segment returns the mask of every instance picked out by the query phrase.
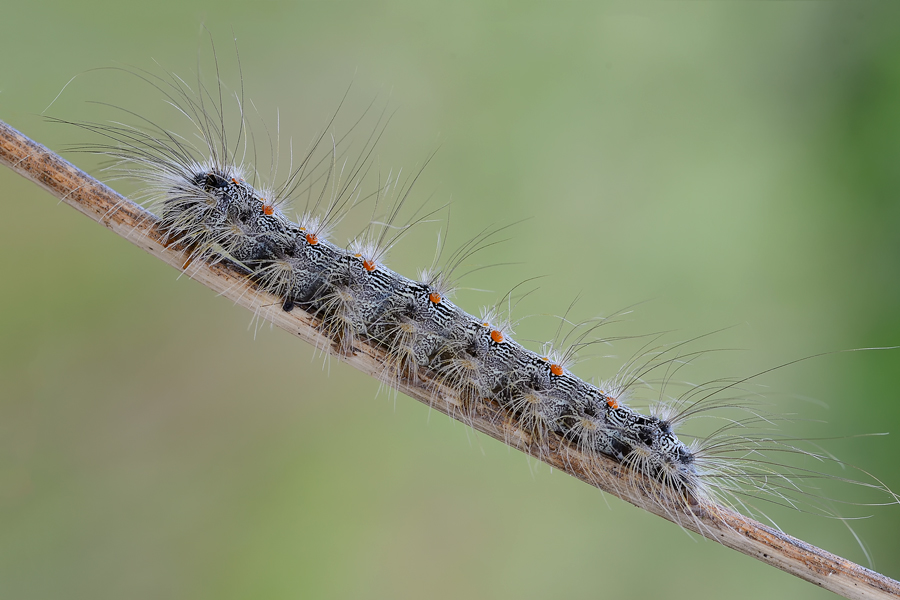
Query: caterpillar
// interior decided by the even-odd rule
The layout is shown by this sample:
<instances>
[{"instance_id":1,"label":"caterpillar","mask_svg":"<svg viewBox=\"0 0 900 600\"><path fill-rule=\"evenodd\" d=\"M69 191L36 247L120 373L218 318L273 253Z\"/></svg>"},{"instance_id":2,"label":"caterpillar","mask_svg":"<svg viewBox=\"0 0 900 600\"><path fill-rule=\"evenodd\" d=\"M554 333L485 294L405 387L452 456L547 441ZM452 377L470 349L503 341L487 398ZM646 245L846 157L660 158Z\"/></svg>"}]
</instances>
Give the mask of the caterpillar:
<instances>
[{"instance_id":1,"label":"caterpillar","mask_svg":"<svg viewBox=\"0 0 900 600\"><path fill-rule=\"evenodd\" d=\"M188 248L187 270L193 261L229 261L240 266L262 290L275 296L285 312L298 308L312 315L337 354L352 354L360 341L382 348L388 357L384 368L388 378L416 379L420 372L428 372L439 387L453 391L462 416L479 412L481 404L498 405L512 425L542 446L552 434L590 456L605 456L622 464L635 478L628 486L648 479L689 507L727 487L715 481L726 477L704 470L702 456L756 453L760 440L733 435L733 430L748 425L744 421L723 426L716 436L688 445L677 437L675 427L691 417L708 411L705 401L719 392L706 383L679 399L683 407L664 406L655 414L642 414L625 404L625 393L652 370L677 367L690 356L661 354L636 364L623 380L599 387L574 376L566 365L584 343L582 333L570 347L556 348L548 341L542 354L528 349L512 338L509 325L484 315L476 318L451 302L453 270L490 237L490 232L477 235L450 259L448 267L407 278L384 266L385 254L407 226L393 223L410 190L403 190L385 222L374 216L365 234L345 245L329 240L330 229L361 196L359 180L372 148L367 144L357 159L339 167L337 141L324 176L314 170L320 137L281 184L257 189L250 181L258 180L256 165L244 166L244 114L235 140L231 140L225 125L222 82L210 91L201 81L193 89L174 75L164 79L141 74L186 117L199 140L199 148L183 136L150 125L149 132L131 125L78 124L82 128L109 139L113 144L82 148L113 158L112 172L144 181L151 211L158 216L165 244ZM305 210L292 222L281 208L297 193L310 196ZM774 485L772 492L781 495L781 485ZM774 479L781 475L774 470L767 474Z\"/></svg>"},{"instance_id":2,"label":"caterpillar","mask_svg":"<svg viewBox=\"0 0 900 600\"><path fill-rule=\"evenodd\" d=\"M571 362L584 337L565 348L550 346L537 353L512 340L511 328L496 309L476 318L450 302L452 269L485 241L480 235L443 269L408 279L384 266L386 253L397 239L391 230L405 231L409 225L396 225L398 205L388 209L387 219L371 218L371 227L347 246L330 240L329 231L349 207L359 201L358 177L367 167L365 159L350 164L350 177L338 178L338 148L332 149L324 181L304 188L312 195L311 210L292 221L283 207L290 195L314 180L309 157L276 188L257 185L257 166L246 167L236 150L242 138L230 139L221 120L224 106L198 84L198 96L181 80L174 80L166 93L181 112L189 116L201 139L200 153L181 135L120 125L80 124L83 128L112 139L115 145L89 148L120 161L116 168L145 182L167 244L188 249L187 272L194 263L225 261L239 267L263 290L275 296L279 303L264 310L303 311L311 315L336 354L349 355L363 342L385 350L388 377L415 378L424 373L437 389L456 390L460 418L467 420L487 405L497 406L517 430L550 450L552 438L585 454L618 462L630 477L625 485L641 487L650 502L674 498L688 512L702 500L731 498L746 485L782 498L788 491L781 486L803 476L794 472L793 479L776 470L745 471L755 459L745 458L740 471L714 471L715 452L723 448L734 454L754 454L767 449L796 451L795 445L769 437L729 436L731 428L746 427L746 421L724 427L720 436L687 444L678 437L677 426L698 411L719 408L717 402L693 404L694 397L735 389L735 380L695 386L677 402L648 415L627 406L627 392L649 369L677 369L691 357L668 349L639 356L621 380L596 386L571 374ZM775 483L766 490L753 481L766 476ZM379 186L375 198L388 194L387 186Z\"/></svg>"}]
</instances>

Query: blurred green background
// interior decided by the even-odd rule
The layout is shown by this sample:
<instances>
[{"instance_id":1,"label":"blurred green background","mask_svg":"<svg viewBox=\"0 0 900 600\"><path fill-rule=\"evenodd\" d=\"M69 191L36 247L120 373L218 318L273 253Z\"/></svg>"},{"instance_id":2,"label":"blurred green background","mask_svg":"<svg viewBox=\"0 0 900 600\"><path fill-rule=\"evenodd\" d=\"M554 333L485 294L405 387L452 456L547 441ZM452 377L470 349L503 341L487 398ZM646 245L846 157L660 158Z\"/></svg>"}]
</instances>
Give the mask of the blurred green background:
<instances>
[{"instance_id":1,"label":"blurred green background","mask_svg":"<svg viewBox=\"0 0 900 600\"><path fill-rule=\"evenodd\" d=\"M481 260L515 265L480 272L462 283L494 293L460 292L458 302L473 313L528 276L548 275L514 316L540 315L521 324L519 337L545 339L553 333L553 319L580 293L575 319L636 307L615 334L667 331L674 341L737 325L697 345L741 351L716 353L685 376L693 381L744 375L817 352L900 344L900 4L891 2L624 2L554 5L525 2L17 2L1 0L0 117L55 150L92 140L74 128L48 123L39 115L73 76L78 75L47 113L70 119L119 119L120 113L84 101L112 102L161 120L171 116L159 97L128 74L94 68L125 65L194 77L198 52L209 57L208 27L217 43L223 78L236 85L238 74L231 36L237 37L247 94L270 125L280 109L280 131L302 149L353 85L335 129L346 130L374 97L396 112L376 156L379 170L414 169L439 147L414 196L452 202L451 244L485 227L530 217ZM698 537L528 460L405 397L376 396L377 384L281 332L249 326L251 317L1 168L0 273L0 595L4 598L478 598L513 597L826 598L829 593ZM785 425L787 435L833 439L822 446L900 489L900 350L830 355L785 368L754 382L778 392L779 410L801 413L805 421ZM853 523L880 571L900 579L900 507L839 507L841 514L874 516ZM774 517L786 531L858 562L866 559L842 522L783 510ZM390 265L410 275L432 253L436 225L395 250ZM585 377L610 377L635 349L626 343L575 369ZM96 157L67 153L75 163L99 175ZM872 497L844 485L833 493L862 503ZM885 431L892 436L849 439L848 435Z\"/></svg>"}]
</instances>

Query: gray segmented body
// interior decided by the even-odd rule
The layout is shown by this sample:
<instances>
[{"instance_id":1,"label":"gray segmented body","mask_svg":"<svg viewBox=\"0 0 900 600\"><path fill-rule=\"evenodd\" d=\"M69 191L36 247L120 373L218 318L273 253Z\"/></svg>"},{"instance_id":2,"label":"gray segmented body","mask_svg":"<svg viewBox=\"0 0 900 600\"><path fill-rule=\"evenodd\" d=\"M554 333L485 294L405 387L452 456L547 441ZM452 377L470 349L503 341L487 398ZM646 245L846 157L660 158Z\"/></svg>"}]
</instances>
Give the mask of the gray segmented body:
<instances>
[{"instance_id":1,"label":"gray segmented body","mask_svg":"<svg viewBox=\"0 0 900 600\"><path fill-rule=\"evenodd\" d=\"M361 254L355 254L318 237L322 232L310 231L290 221L241 178L215 169L203 169L172 189L160 203L161 226L173 240L193 248L205 258L230 259L245 267L256 282L283 299L285 311L297 305L320 319L322 331L334 341L339 352L352 353L355 338L384 347L392 359L388 367L398 376L413 376L423 368L458 392L462 404L470 408L479 402L496 402L507 411L511 419L538 441L552 433L587 452L598 453L626 463L665 484L686 489L696 478L693 452L673 434L669 422L639 413L545 358L534 353L441 296L430 284L405 278Z\"/></svg>"}]
</instances>

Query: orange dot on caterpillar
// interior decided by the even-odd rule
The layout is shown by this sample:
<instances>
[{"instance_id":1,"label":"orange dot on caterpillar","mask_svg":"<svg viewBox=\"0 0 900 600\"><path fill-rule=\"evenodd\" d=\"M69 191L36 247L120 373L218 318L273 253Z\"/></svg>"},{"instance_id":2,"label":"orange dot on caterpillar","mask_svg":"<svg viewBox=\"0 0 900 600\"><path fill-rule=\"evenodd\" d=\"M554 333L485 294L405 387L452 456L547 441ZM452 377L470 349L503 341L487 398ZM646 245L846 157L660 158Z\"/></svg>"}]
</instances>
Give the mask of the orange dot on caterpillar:
<instances>
[{"instance_id":1,"label":"orange dot on caterpillar","mask_svg":"<svg viewBox=\"0 0 900 600\"><path fill-rule=\"evenodd\" d=\"M555 376L560 376L564 373L563 368L560 364L552 363L550 367L551 374ZM550 362L550 357L545 356L540 359L545 362Z\"/></svg>"}]
</instances>

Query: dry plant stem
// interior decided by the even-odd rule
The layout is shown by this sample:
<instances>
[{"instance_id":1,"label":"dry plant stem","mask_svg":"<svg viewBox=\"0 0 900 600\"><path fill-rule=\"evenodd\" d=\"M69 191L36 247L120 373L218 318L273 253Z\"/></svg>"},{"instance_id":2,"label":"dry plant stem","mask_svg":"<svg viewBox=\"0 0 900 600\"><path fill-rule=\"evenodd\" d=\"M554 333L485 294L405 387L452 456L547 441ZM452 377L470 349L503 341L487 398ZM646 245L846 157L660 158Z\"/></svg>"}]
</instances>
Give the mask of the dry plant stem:
<instances>
[{"instance_id":1,"label":"dry plant stem","mask_svg":"<svg viewBox=\"0 0 900 600\"><path fill-rule=\"evenodd\" d=\"M768 564L848 598L900 598L900 583L723 507L707 503L693 504L686 511L684 499L667 497L648 481L645 486L613 460L583 456L560 439L552 437L543 444L534 443L528 436L510 425L499 406L485 403L471 419L473 428L624 500ZM165 262L184 272L188 258L182 250L164 247L153 215L89 176L47 149L0 121L0 161L24 177L36 183L64 202ZM331 350L334 344L317 331L315 320L298 308L289 313L281 310L279 300L260 290L238 269L221 261L217 265L191 264L186 268L189 276L236 303L258 313L272 323L321 349ZM398 390L450 416L459 415L458 402L452 390L438 387L423 372L417 382L385 379L382 350L359 343L353 355L333 355L338 359L376 378L396 386Z\"/></svg>"}]
</instances>

